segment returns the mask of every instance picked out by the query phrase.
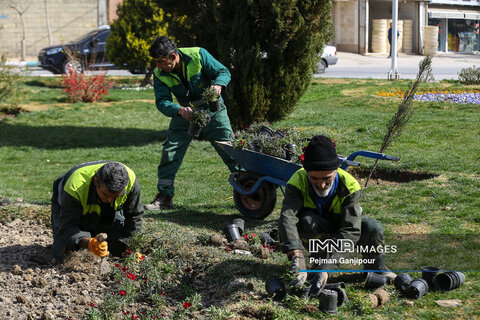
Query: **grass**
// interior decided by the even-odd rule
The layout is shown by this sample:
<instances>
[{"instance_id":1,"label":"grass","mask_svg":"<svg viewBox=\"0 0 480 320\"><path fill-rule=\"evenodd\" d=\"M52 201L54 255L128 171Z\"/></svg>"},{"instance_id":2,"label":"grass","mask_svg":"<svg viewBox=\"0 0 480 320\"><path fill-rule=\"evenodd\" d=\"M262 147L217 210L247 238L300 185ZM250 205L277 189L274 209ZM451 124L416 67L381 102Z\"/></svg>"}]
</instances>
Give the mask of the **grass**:
<instances>
[{"instance_id":1,"label":"grass","mask_svg":"<svg viewBox=\"0 0 480 320\"><path fill-rule=\"evenodd\" d=\"M415 102L415 113L402 134L385 153L401 158L399 162L379 162L379 171L387 172L395 180L408 173L429 173L433 178L400 183L372 183L363 191L362 206L366 215L380 220L384 226L387 243L397 245L400 253L388 255L388 266L394 269L418 270L422 265L434 265L444 268L466 271L466 282L459 289L444 293L431 293L409 305L391 285L386 288L393 293L390 303L374 311L366 305L364 297L367 292L358 278L347 276L349 300L335 316L340 319L406 319L479 318L480 265L473 257L478 253L480 186L479 136L480 108L476 105L462 105ZM152 286L134 284L121 273L115 274L121 284L112 283L109 289L115 291L129 288L126 298L106 299L103 307L93 309L84 317L98 320L102 313L111 312L122 318L122 311L135 312L146 319L163 314L172 318L263 318L270 319L329 318L317 310L318 301L311 299L305 301L291 295L281 303L269 301L265 294L264 281L273 275L281 275L290 265L283 254L275 251L268 260L236 255L208 245L210 234L218 233L239 214L231 198L232 189L228 183L229 171L207 141L193 141L176 178L175 211L146 213L145 234L133 244L147 255L146 260L136 265L130 256L117 262L131 267L139 279L152 276L155 282ZM77 163L101 159L121 161L134 170L142 187L143 203L151 201L156 193L156 170L170 121L155 109L153 89L137 91L113 89L105 101L92 104L67 104L58 79L23 78L22 93L22 106L31 111L0 120L0 196L41 205L29 210L22 207L0 207L0 220L7 221L23 216L47 218L52 181ZM378 91L391 92L405 89L408 83L376 80L320 79L315 81L295 111L274 126L287 127L293 126L310 134L326 134L336 140L339 153L346 155L358 150L378 151L388 121L394 113L400 99L375 95ZM246 232L258 234L275 227L279 216L281 193L273 213L263 221L246 221ZM423 84L420 89L464 89L469 88L453 82ZM438 307L434 301L454 298L463 300L462 306L452 309ZM133 83L130 78L114 78L116 88ZM367 170L373 165L373 159L357 158ZM192 307L182 308L185 302L192 303Z\"/></svg>"}]
</instances>

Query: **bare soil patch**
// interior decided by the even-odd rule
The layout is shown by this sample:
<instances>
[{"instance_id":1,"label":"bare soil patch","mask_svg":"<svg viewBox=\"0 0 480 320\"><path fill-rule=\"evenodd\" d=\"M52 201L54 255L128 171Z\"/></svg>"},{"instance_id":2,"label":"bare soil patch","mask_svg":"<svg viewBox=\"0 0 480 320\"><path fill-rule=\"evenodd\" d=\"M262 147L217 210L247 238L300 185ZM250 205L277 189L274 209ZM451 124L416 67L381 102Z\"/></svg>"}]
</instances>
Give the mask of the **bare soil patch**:
<instances>
[{"instance_id":1,"label":"bare soil patch","mask_svg":"<svg viewBox=\"0 0 480 320\"><path fill-rule=\"evenodd\" d=\"M438 176L438 174L436 174L425 172L420 172L405 170L393 170L387 169L377 168L371 178L371 183L375 183L379 185L390 185L394 184L407 183L413 181L418 181L432 179ZM365 182L370 173L371 168L354 168L349 169L349 173L351 174L361 182Z\"/></svg>"}]
</instances>

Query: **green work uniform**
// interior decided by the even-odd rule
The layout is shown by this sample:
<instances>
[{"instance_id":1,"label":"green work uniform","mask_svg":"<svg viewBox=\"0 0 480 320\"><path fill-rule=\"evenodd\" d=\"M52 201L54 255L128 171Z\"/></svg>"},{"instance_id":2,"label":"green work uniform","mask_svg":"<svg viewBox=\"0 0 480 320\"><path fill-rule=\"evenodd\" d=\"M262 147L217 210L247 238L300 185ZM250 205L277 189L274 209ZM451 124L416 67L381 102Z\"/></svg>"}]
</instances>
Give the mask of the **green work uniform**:
<instances>
[{"instance_id":1,"label":"green work uniform","mask_svg":"<svg viewBox=\"0 0 480 320\"><path fill-rule=\"evenodd\" d=\"M382 226L378 221L372 218L362 217L362 209L359 202L361 195L361 189L357 180L348 173L340 168L337 170L338 178L336 188L330 201L323 204L320 211L315 201L315 192L307 177L307 171L302 168L295 173L289 180L287 184L279 222L279 230L281 245L284 252L303 248L302 240L306 240L323 236L329 239L351 239L356 245L375 246L382 245L384 239ZM365 253L362 258L369 259L375 259L375 263L363 267L369 269L384 269L385 255L380 253L370 254ZM327 259L338 259L343 254L328 254L324 252L320 258ZM329 269L335 269L335 264L323 267Z\"/></svg>"},{"instance_id":2,"label":"green work uniform","mask_svg":"<svg viewBox=\"0 0 480 320\"><path fill-rule=\"evenodd\" d=\"M182 66L182 75L177 74L173 71L168 73L158 68L154 69L154 89L157 109L166 116L172 118L163 147L161 161L158 167L158 191L162 194L172 197L174 196L174 179L183 159L192 138L188 133L189 122L177 114L181 106L188 106L189 102L200 100L203 90L213 85L218 85L226 87L231 78L229 70L215 59L207 50L197 47L178 49ZM233 133L224 103L221 97L221 110L217 112L208 111L211 118L210 123L201 130L201 137L208 139L222 159L231 171L239 171L238 164L216 145L213 141L233 141ZM172 93L176 98L179 104L173 103ZM208 105L204 104L199 108L208 109Z\"/></svg>"},{"instance_id":3,"label":"green work uniform","mask_svg":"<svg viewBox=\"0 0 480 320\"><path fill-rule=\"evenodd\" d=\"M118 197L110 204L102 203L97 194L94 179L96 173L107 161L96 161L78 164L63 175L56 179L53 185L53 193L51 201L51 219L54 241L53 245L55 258L61 262L65 251L78 250L80 241L85 237L89 238L101 233L107 233L109 250L113 255L118 256L125 250L128 238L135 232L141 232L142 226L143 208L140 187L135 175L131 169L125 166L129 176L129 181L123 194Z\"/></svg>"}]
</instances>

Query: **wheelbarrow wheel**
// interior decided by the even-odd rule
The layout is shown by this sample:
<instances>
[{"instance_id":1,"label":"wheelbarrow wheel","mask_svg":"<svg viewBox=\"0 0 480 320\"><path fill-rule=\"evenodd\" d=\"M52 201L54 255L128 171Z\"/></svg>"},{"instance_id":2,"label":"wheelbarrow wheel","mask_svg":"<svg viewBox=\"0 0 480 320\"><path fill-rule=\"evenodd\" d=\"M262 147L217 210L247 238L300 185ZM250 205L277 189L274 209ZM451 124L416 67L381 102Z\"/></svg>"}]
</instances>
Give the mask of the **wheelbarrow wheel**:
<instances>
[{"instance_id":1,"label":"wheelbarrow wheel","mask_svg":"<svg viewBox=\"0 0 480 320\"><path fill-rule=\"evenodd\" d=\"M272 183L264 181L260 186L256 192L250 195L244 195L234 189L233 195L235 204L238 210L247 218L259 220L262 220L272 212L276 203L276 189ZM261 176L251 172L241 172L235 181L245 189L249 191Z\"/></svg>"}]
</instances>

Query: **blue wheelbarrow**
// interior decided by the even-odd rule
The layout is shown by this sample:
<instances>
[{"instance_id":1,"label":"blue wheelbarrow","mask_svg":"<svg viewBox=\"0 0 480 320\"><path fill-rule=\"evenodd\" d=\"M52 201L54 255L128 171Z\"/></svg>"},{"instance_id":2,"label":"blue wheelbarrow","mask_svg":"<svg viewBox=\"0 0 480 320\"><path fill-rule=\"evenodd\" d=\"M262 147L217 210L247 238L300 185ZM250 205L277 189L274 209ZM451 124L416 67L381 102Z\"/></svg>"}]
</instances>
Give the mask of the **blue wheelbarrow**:
<instances>
[{"instance_id":1,"label":"blue wheelbarrow","mask_svg":"<svg viewBox=\"0 0 480 320\"><path fill-rule=\"evenodd\" d=\"M293 162L261 153L251 150L241 149L235 149L230 142L220 141L216 141L216 144L226 152L230 157L238 162L246 171L232 173L229 177L229 181L233 188L233 196L236 207L244 217L252 219L261 220L268 216L273 210L275 206L277 198L276 188L279 187L283 193L288 181L293 174L303 166ZM350 166L360 166L360 163L353 161L358 156L362 156L375 159L398 161L399 158L371 151L358 151L351 154L347 157L339 156L340 164L340 168L345 170Z\"/></svg>"}]
</instances>

